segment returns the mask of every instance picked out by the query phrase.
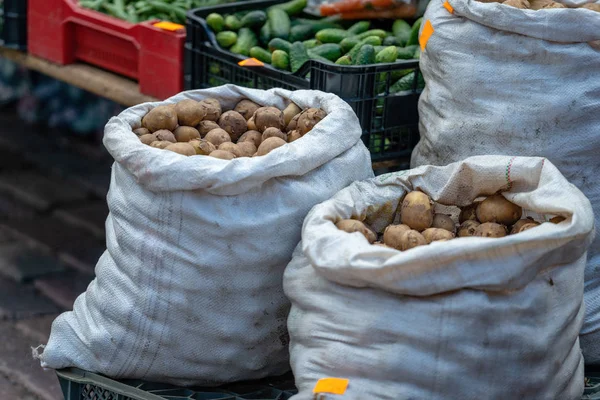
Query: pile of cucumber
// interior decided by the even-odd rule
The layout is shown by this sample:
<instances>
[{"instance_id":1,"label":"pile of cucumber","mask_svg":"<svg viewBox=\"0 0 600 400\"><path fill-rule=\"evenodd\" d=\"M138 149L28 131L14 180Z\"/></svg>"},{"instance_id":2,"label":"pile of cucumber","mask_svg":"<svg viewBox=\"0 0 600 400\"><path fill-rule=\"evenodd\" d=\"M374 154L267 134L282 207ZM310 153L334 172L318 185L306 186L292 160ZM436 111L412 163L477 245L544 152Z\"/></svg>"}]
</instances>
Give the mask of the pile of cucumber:
<instances>
[{"instance_id":1,"label":"pile of cucumber","mask_svg":"<svg viewBox=\"0 0 600 400\"><path fill-rule=\"evenodd\" d=\"M310 59L341 65L366 65L380 63L389 63L420 58L418 36L421 20L417 20L412 26L403 20L397 20L393 23L392 30L372 29L370 21L359 21L345 29L338 16L315 19L297 17L307 5L307 0L292 0L288 2L272 6L266 10L255 10L226 15L215 13L209 14L206 18L206 23L215 34L219 46L234 53L255 58L282 70L296 72ZM414 69L391 76L395 82L404 77L408 83L410 77L404 76L414 73Z\"/></svg>"}]
</instances>

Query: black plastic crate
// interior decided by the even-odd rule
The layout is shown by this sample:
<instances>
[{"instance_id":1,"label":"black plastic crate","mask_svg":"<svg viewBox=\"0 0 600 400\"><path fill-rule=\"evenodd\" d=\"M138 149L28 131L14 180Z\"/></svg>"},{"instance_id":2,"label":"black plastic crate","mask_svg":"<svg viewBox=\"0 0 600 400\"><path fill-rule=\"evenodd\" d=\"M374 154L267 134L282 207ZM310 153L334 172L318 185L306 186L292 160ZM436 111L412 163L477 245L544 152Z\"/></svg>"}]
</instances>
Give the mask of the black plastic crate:
<instances>
[{"instance_id":1,"label":"black plastic crate","mask_svg":"<svg viewBox=\"0 0 600 400\"><path fill-rule=\"evenodd\" d=\"M246 58L223 49L217 44L215 35L207 26L204 17L213 12L225 14L255 9L264 9L281 1L275 0L257 0L188 11L186 49L186 89L206 88L230 83L241 86L262 89L269 89L279 87L291 90L306 89L314 89L336 94L350 104L356 113L363 129L363 141L370 150L373 162L400 159L408 160L414 147L419 140L417 104L420 92L417 88L419 71L415 76L412 89L395 94L390 94L390 72L411 69L418 71L418 60L411 60L387 64L379 64L367 66L344 66L311 60L295 73L278 70L268 64L263 67L242 67L237 64Z\"/></svg>"},{"instance_id":2,"label":"black plastic crate","mask_svg":"<svg viewBox=\"0 0 600 400\"><path fill-rule=\"evenodd\" d=\"M2 25L0 37L2 41L2 46L24 51L27 50L27 0L4 0L1 7L2 11Z\"/></svg>"}]
</instances>

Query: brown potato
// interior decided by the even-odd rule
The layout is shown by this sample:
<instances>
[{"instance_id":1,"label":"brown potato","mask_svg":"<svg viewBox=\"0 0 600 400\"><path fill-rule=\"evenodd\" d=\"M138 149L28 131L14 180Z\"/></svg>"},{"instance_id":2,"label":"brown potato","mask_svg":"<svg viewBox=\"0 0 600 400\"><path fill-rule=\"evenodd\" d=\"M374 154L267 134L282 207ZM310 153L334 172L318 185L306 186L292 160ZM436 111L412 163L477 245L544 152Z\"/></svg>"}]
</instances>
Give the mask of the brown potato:
<instances>
[{"instance_id":1,"label":"brown potato","mask_svg":"<svg viewBox=\"0 0 600 400\"><path fill-rule=\"evenodd\" d=\"M224 150L229 152L233 154L237 157L244 157L244 153L238 146L238 145L231 142L225 142L220 145L219 144L218 150Z\"/></svg>"},{"instance_id":2,"label":"brown potato","mask_svg":"<svg viewBox=\"0 0 600 400\"><path fill-rule=\"evenodd\" d=\"M183 155L188 156L196 155L196 152L194 148L191 144L187 143L183 143L179 142L180 143L172 143L164 149Z\"/></svg>"},{"instance_id":3,"label":"brown potato","mask_svg":"<svg viewBox=\"0 0 600 400\"><path fill-rule=\"evenodd\" d=\"M239 150L242 155L238 157L250 157L257 152L257 148L252 141L246 141L244 142L238 142L237 146Z\"/></svg>"},{"instance_id":4,"label":"brown potato","mask_svg":"<svg viewBox=\"0 0 600 400\"><path fill-rule=\"evenodd\" d=\"M579 8L584 8L595 11L600 12L600 3L588 3L583 5Z\"/></svg>"},{"instance_id":5,"label":"brown potato","mask_svg":"<svg viewBox=\"0 0 600 400\"><path fill-rule=\"evenodd\" d=\"M278 137L286 141L288 140L287 136L288 135L277 128L273 127L266 128L262 135L262 142L270 137Z\"/></svg>"},{"instance_id":6,"label":"brown potato","mask_svg":"<svg viewBox=\"0 0 600 400\"><path fill-rule=\"evenodd\" d=\"M456 227L454 222L450 216L445 214L435 213L433 217L432 227L435 228L439 228L444 229L452 233L456 233Z\"/></svg>"},{"instance_id":7,"label":"brown potato","mask_svg":"<svg viewBox=\"0 0 600 400\"><path fill-rule=\"evenodd\" d=\"M401 241L400 239L402 234L406 231L410 230L409 226L401 224L397 225L390 225L385 228L383 236L383 242L388 246L400 250L401 248Z\"/></svg>"},{"instance_id":8,"label":"brown potato","mask_svg":"<svg viewBox=\"0 0 600 400\"><path fill-rule=\"evenodd\" d=\"M238 102L234 108L234 110L244 117L246 121L250 119L253 115L256 110L261 107L261 106L247 99L244 99L239 102Z\"/></svg>"},{"instance_id":9,"label":"brown potato","mask_svg":"<svg viewBox=\"0 0 600 400\"><path fill-rule=\"evenodd\" d=\"M373 243L372 244L372 245L377 246L388 248L392 248L384 243L380 242L375 242Z\"/></svg>"},{"instance_id":10,"label":"brown potato","mask_svg":"<svg viewBox=\"0 0 600 400\"><path fill-rule=\"evenodd\" d=\"M174 132L174 136L177 142L188 142L194 139L200 139L200 135L198 131L194 128L187 126L179 126Z\"/></svg>"},{"instance_id":11,"label":"brown potato","mask_svg":"<svg viewBox=\"0 0 600 400\"><path fill-rule=\"evenodd\" d=\"M251 117L247 122L247 127L248 131L256 131L257 129L255 122L254 117Z\"/></svg>"},{"instance_id":12,"label":"brown potato","mask_svg":"<svg viewBox=\"0 0 600 400\"><path fill-rule=\"evenodd\" d=\"M556 216L552 218L548 221L554 224L558 224L566 220L566 218L562 216Z\"/></svg>"},{"instance_id":13,"label":"brown potato","mask_svg":"<svg viewBox=\"0 0 600 400\"><path fill-rule=\"evenodd\" d=\"M294 103L292 102L283 110L284 120L285 126L287 127L291 120L297 115L301 113L302 109Z\"/></svg>"},{"instance_id":14,"label":"brown potato","mask_svg":"<svg viewBox=\"0 0 600 400\"><path fill-rule=\"evenodd\" d=\"M297 130L297 123L302 113L298 113L300 114L295 115L292 119L287 125L286 130L289 132L293 130Z\"/></svg>"},{"instance_id":15,"label":"brown potato","mask_svg":"<svg viewBox=\"0 0 600 400\"><path fill-rule=\"evenodd\" d=\"M326 113L323 110L315 108L311 108L301 114L298 120L297 125L297 130L303 135L304 135L313 129L314 126L324 118L326 117Z\"/></svg>"},{"instance_id":16,"label":"brown potato","mask_svg":"<svg viewBox=\"0 0 600 400\"><path fill-rule=\"evenodd\" d=\"M276 149L277 148L282 146L286 144L286 143L283 139L276 137L272 137L267 139L261 143L257 150L256 156L263 156Z\"/></svg>"},{"instance_id":17,"label":"brown potato","mask_svg":"<svg viewBox=\"0 0 600 400\"><path fill-rule=\"evenodd\" d=\"M275 107L262 107L257 109L253 116L254 122L258 131L263 132L270 127L274 127L282 131L285 127L283 112Z\"/></svg>"},{"instance_id":18,"label":"brown potato","mask_svg":"<svg viewBox=\"0 0 600 400\"><path fill-rule=\"evenodd\" d=\"M427 243L425 239L422 234L415 230L407 230L401 234L400 239L401 243L400 250L405 251L421 245L426 245Z\"/></svg>"},{"instance_id":19,"label":"brown potato","mask_svg":"<svg viewBox=\"0 0 600 400\"><path fill-rule=\"evenodd\" d=\"M221 159L226 160L231 160L237 157L232 153L228 151L224 150L216 150L212 152L211 152L209 156L212 157Z\"/></svg>"},{"instance_id":20,"label":"brown potato","mask_svg":"<svg viewBox=\"0 0 600 400\"><path fill-rule=\"evenodd\" d=\"M473 220L465 220L460 226L458 230L458 237L470 237L475 236L476 230L476 228L481 224L477 221Z\"/></svg>"},{"instance_id":21,"label":"brown potato","mask_svg":"<svg viewBox=\"0 0 600 400\"><path fill-rule=\"evenodd\" d=\"M502 4L510 6L521 9L529 9L530 7L528 0L507 0L502 3Z\"/></svg>"},{"instance_id":22,"label":"brown potato","mask_svg":"<svg viewBox=\"0 0 600 400\"><path fill-rule=\"evenodd\" d=\"M161 141L168 141L173 143L177 142L177 141L174 135L171 131L165 130L159 130L154 133L154 134L160 142Z\"/></svg>"},{"instance_id":23,"label":"brown potato","mask_svg":"<svg viewBox=\"0 0 600 400\"><path fill-rule=\"evenodd\" d=\"M288 143L292 143L292 142L301 138L302 136L298 130L292 130L287 133L288 141Z\"/></svg>"},{"instance_id":24,"label":"brown potato","mask_svg":"<svg viewBox=\"0 0 600 400\"><path fill-rule=\"evenodd\" d=\"M228 133L224 130L220 128L217 128L212 130L208 132L204 139L210 142L217 147L221 144L225 142L231 142L231 139Z\"/></svg>"},{"instance_id":25,"label":"brown potato","mask_svg":"<svg viewBox=\"0 0 600 400\"><path fill-rule=\"evenodd\" d=\"M210 99L205 99L199 102L199 104L204 110L204 116L203 120L218 121L219 117L221 116L222 110L219 100L208 98Z\"/></svg>"},{"instance_id":26,"label":"brown potato","mask_svg":"<svg viewBox=\"0 0 600 400\"><path fill-rule=\"evenodd\" d=\"M258 148L260 145L262 141L262 134L259 132L255 130L250 130L246 132L238 139L237 143L247 142L247 141L251 142Z\"/></svg>"},{"instance_id":27,"label":"brown potato","mask_svg":"<svg viewBox=\"0 0 600 400\"><path fill-rule=\"evenodd\" d=\"M453 239L455 236L454 234L446 229L433 227L427 229L422 232L422 234L428 244L434 241L449 240Z\"/></svg>"},{"instance_id":28,"label":"brown potato","mask_svg":"<svg viewBox=\"0 0 600 400\"><path fill-rule=\"evenodd\" d=\"M206 116L206 109L200 106L200 105L196 100L187 99L176 103L175 107L175 111L177 115L179 126L185 126L194 127L198 125L201 120Z\"/></svg>"},{"instance_id":29,"label":"brown potato","mask_svg":"<svg viewBox=\"0 0 600 400\"><path fill-rule=\"evenodd\" d=\"M404 199L401 206L401 223L407 225L412 229L419 231L422 231L432 226L433 220L433 211L431 199L424 193L420 191L414 191L407 194Z\"/></svg>"},{"instance_id":30,"label":"brown potato","mask_svg":"<svg viewBox=\"0 0 600 400\"><path fill-rule=\"evenodd\" d=\"M534 219L530 217L526 217L528 218L518 220L512 227L510 233L511 235L514 234L518 233L523 225L532 223L536 224L540 224L533 220Z\"/></svg>"},{"instance_id":31,"label":"brown potato","mask_svg":"<svg viewBox=\"0 0 600 400\"><path fill-rule=\"evenodd\" d=\"M552 2L543 6L542 9L551 9L564 8L568 8L564 4L552 1ZM524 1L526 0L521 0Z\"/></svg>"},{"instance_id":32,"label":"brown potato","mask_svg":"<svg viewBox=\"0 0 600 400\"><path fill-rule=\"evenodd\" d=\"M485 237L498 238L503 237L507 235L507 229L504 225L492 222L485 222L476 227L475 232L475 236L481 237Z\"/></svg>"},{"instance_id":33,"label":"brown potato","mask_svg":"<svg viewBox=\"0 0 600 400\"><path fill-rule=\"evenodd\" d=\"M174 142L168 141L155 141L150 144L150 146L156 148L160 149L164 149L173 143Z\"/></svg>"},{"instance_id":34,"label":"brown potato","mask_svg":"<svg viewBox=\"0 0 600 400\"><path fill-rule=\"evenodd\" d=\"M196 127L202 138L204 138L208 132L209 132L214 129L220 128L220 127L216 122L208 120L204 120L206 121L201 121Z\"/></svg>"},{"instance_id":35,"label":"brown potato","mask_svg":"<svg viewBox=\"0 0 600 400\"><path fill-rule=\"evenodd\" d=\"M541 9L546 5L552 2L554 0L529 0L530 5L530 9L535 10L539 10Z\"/></svg>"},{"instance_id":36,"label":"brown potato","mask_svg":"<svg viewBox=\"0 0 600 400\"><path fill-rule=\"evenodd\" d=\"M367 239L369 243L373 243L377 240L377 235L362 222L357 220L351 219L345 219L337 222L336 227L341 230L350 233L359 232Z\"/></svg>"},{"instance_id":37,"label":"brown potato","mask_svg":"<svg viewBox=\"0 0 600 400\"><path fill-rule=\"evenodd\" d=\"M525 231L536 227L540 225L539 223L528 223L523 225L522 225L518 231L515 233L520 233ZM512 232L511 233L512 235Z\"/></svg>"},{"instance_id":38,"label":"brown potato","mask_svg":"<svg viewBox=\"0 0 600 400\"><path fill-rule=\"evenodd\" d=\"M145 144L148 145L156 141L158 141L158 138L153 134L147 134L139 137L140 141Z\"/></svg>"},{"instance_id":39,"label":"brown potato","mask_svg":"<svg viewBox=\"0 0 600 400\"><path fill-rule=\"evenodd\" d=\"M217 149L212 143L202 139L194 139L189 142L195 149L197 155L209 155L209 154Z\"/></svg>"},{"instance_id":40,"label":"brown potato","mask_svg":"<svg viewBox=\"0 0 600 400\"><path fill-rule=\"evenodd\" d=\"M477 221L476 210L480 202L474 202L474 203L465 207L462 207L461 210L459 217L459 223L461 224L466 221L468 220L472 220Z\"/></svg>"},{"instance_id":41,"label":"brown potato","mask_svg":"<svg viewBox=\"0 0 600 400\"><path fill-rule=\"evenodd\" d=\"M141 128L134 129L133 132L134 133L139 137L140 136L147 135L145 134L150 134L150 131L146 128L141 127Z\"/></svg>"},{"instance_id":42,"label":"brown potato","mask_svg":"<svg viewBox=\"0 0 600 400\"><path fill-rule=\"evenodd\" d=\"M159 130L164 129L171 131L175 129L178 123L177 115L172 107L166 106L158 106L148 112L142 119L142 123L143 127L147 128L150 132L154 132Z\"/></svg>"},{"instance_id":43,"label":"brown potato","mask_svg":"<svg viewBox=\"0 0 600 400\"><path fill-rule=\"evenodd\" d=\"M492 222L498 223L503 225L510 226L517 222L522 217L522 208L506 199L505 197L500 194L496 194L488 197L479 204L476 210L477 218L481 223Z\"/></svg>"},{"instance_id":44,"label":"brown potato","mask_svg":"<svg viewBox=\"0 0 600 400\"><path fill-rule=\"evenodd\" d=\"M229 134L232 141L236 142L241 135L247 130L247 123L242 115L235 111L227 111L221 115L218 121L219 126Z\"/></svg>"}]
</instances>

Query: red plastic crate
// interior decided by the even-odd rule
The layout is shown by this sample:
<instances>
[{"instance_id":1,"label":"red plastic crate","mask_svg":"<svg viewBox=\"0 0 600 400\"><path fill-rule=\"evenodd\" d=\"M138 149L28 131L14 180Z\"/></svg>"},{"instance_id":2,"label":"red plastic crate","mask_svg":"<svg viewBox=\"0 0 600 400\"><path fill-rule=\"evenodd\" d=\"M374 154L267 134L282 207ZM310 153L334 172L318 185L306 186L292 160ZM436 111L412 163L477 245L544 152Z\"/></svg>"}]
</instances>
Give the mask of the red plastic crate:
<instances>
[{"instance_id":1,"label":"red plastic crate","mask_svg":"<svg viewBox=\"0 0 600 400\"><path fill-rule=\"evenodd\" d=\"M163 99L183 91L183 57L185 37L185 29L173 32L152 26L155 21L150 21L134 24L108 16L102 13L80 7L77 0L29 0L28 15L28 49L31 54L62 65L71 64L78 60L86 62L120 74L138 80L141 93Z\"/></svg>"}]
</instances>

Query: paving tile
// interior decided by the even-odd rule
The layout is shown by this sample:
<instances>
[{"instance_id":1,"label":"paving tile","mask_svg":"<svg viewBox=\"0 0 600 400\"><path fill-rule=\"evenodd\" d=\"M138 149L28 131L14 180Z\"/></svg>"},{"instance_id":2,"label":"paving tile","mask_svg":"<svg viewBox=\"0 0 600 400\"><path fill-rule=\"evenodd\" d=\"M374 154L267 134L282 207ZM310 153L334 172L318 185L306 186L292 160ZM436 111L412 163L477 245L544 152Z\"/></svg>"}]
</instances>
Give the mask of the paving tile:
<instances>
[{"instance_id":1,"label":"paving tile","mask_svg":"<svg viewBox=\"0 0 600 400\"><path fill-rule=\"evenodd\" d=\"M28 205L29 205L40 211L46 211L60 204L66 204L86 200L87 193L72 183L61 179L44 177L39 171L11 171L0 174L0 192L8 194Z\"/></svg>"},{"instance_id":2,"label":"paving tile","mask_svg":"<svg viewBox=\"0 0 600 400\"><path fill-rule=\"evenodd\" d=\"M58 217L64 219L66 222L87 230L101 240L104 240L105 236L105 222L109 211L106 201L97 200L75 205L62 207L54 211L54 214Z\"/></svg>"},{"instance_id":3,"label":"paving tile","mask_svg":"<svg viewBox=\"0 0 600 400\"><path fill-rule=\"evenodd\" d=\"M23 334L36 341L37 343L46 344L49 338L51 330L51 326L53 322L59 314L53 314L45 316L27 319L16 322L16 328Z\"/></svg>"},{"instance_id":4,"label":"paving tile","mask_svg":"<svg viewBox=\"0 0 600 400\"><path fill-rule=\"evenodd\" d=\"M0 374L0 399L9 400L38 400L36 396L28 392L23 388L19 385L12 382L5 376L2 374Z\"/></svg>"},{"instance_id":5,"label":"paving tile","mask_svg":"<svg viewBox=\"0 0 600 400\"><path fill-rule=\"evenodd\" d=\"M71 246L71 247L60 250L58 254L59 260L68 266L86 275L94 276L95 267L100 257L105 251L105 246L96 245L93 247L80 247L76 245Z\"/></svg>"},{"instance_id":6,"label":"paving tile","mask_svg":"<svg viewBox=\"0 0 600 400\"><path fill-rule=\"evenodd\" d=\"M22 201L19 200L5 194L0 194L0 220L17 219L30 219L36 216L36 210L30 206L24 205Z\"/></svg>"},{"instance_id":7,"label":"paving tile","mask_svg":"<svg viewBox=\"0 0 600 400\"><path fill-rule=\"evenodd\" d=\"M13 323L5 322L0 322L0 361L0 373L8 377L11 381L19 384L28 392L32 393L42 400L58 400L63 398L58 380L54 371L44 371L40 366L39 361L32 358L32 348L39 345L37 340L21 334L16 328ZM17 396L15 399L21 399Z\"/></svg>"},{"instance_id":8,"label":"paving tile","mask_svg":"<svg viewBox=\"0 0 600 400\"><path fill-rule=\"evenodd\" d=\"M68 272L41 278L35 281L35 287L46 297L50 299L56 304L65 309L71 310L74 302L78 296L86 290L93 277L76 271L68 271Z\"/></svg>"},{"instance_id":9,"label":"paving tile","mask_svg":"<svg viewBox=\"0 0 600 400\"><path fill-rule=\"evenodd\" d=\"M2 244L0 242L0 273L20 283L30 281L36 278L52 273L60 272L64 270L64 265L53 255L37 250L27 243L20 241L15 241Z\"/></svg>"},{"instance_id":10,"label":"paving tile","mask_svg":"<svg viewBox=\"0 0 600 400\"><path fill-rule=\"evenodd\" d=\"M58 307L36 292L32 285L17 285L8 279L0 278L0 321L21 319L50 314L54 314L61 311Z\"/></svg>"}]
</instances>

